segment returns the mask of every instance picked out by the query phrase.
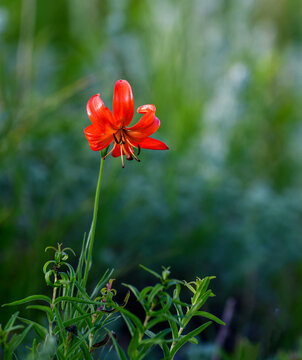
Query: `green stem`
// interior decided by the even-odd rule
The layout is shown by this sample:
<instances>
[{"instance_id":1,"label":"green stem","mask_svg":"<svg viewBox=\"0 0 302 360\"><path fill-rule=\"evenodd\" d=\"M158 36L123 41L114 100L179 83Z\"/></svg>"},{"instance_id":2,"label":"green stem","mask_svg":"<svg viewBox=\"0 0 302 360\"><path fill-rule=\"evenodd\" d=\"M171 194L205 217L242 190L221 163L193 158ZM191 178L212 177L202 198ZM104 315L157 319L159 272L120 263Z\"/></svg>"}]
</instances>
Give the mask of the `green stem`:
<instances>
[{"instance_id":1,"label":"green stem","mask_svg":"<svg viewBox=\"0 0 302 360\"><path fill-rule=\"evenodd\" d=\"M53 289L52 304L51 302L50 306L53 313L53 316L55 316L54 307L55 309L55 303L57 291L57 289L59 288L55 287ZM50 321L49 326L49 334L52 336L53 325L54 321ZM57 275L55 272L54 277L54 284L56 283L58 279L57 280Z\"/></svg>"},{"instance_id":2,"label":"green stem","mask_svg":"<svg viewBox=\"0 0 302 360\"><path fill-rule=\"evenodd\" d=\"M105 160L104 160L102 156L101 157L100 168L97 186L96 191L94 206L93 218L90 232L88 238L87 242L88 246L88 253L86 262L84 275L83 282L83 286L85 287L87 282L89 270L90 270L92 253L93 249L94 240L96 227L97 217L98 212L99 200L101 186L103 173L104 165Z\"/></svg>"}]
</instances>

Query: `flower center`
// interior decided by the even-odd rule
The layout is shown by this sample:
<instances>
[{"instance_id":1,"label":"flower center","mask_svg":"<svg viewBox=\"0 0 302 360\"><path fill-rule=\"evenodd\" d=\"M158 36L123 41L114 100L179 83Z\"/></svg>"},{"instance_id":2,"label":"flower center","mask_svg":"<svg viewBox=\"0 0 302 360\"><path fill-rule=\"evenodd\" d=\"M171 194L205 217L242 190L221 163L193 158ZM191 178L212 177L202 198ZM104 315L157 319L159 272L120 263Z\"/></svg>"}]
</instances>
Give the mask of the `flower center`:
<instances>
[{"instance_id":1,"label":"flower center","mask_svg":"<svg viewBox=\"0 0 302 360\"><path fill-rule=\"evenodd\" d=\"M122 167L124 167L124 164L123 155L126 155L128 161L129 160L133 160L133 157L136 161L140 162L140 159L137 157L140 153L140 148L139 144L136 145L131 142L128 135L127 136L127 131L123 128L122 128L116 132L113 136L115 141L114 148L119 145L121 154ZM136 156L133 150L133 147L138 148L138 152Z\"/></svg>"}]
</instances>

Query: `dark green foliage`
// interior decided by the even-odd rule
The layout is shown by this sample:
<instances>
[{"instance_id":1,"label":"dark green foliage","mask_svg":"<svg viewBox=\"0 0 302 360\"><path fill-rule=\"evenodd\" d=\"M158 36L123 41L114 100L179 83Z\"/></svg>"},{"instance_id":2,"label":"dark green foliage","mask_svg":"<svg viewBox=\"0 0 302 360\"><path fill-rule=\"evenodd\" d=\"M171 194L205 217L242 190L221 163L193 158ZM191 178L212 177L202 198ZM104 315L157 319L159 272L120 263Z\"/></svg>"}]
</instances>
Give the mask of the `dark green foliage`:
<instances>
[{"instance_id":1,"label":"dark green foliage","mask_svg":"<svg viewBox=\"0 0 302 360\"><path fill-rule=\"evenodd\" d=\"M153 348L159 346L162 350L164 359L172 360L179 349L188 342L198 343L196 337L212 323L211 320L184 334L190 320L195 316L210 319L222 325L225 324L212 314L199 310L213 293L208 289L210 278L198 279L190 283L169 278L170 270L164 268L161 275L145 267L141 266L156 277L159 282L153 286L149 286L140 291L130 285L124 285L129 288L143 308L145 313L145 318L143 322L134 314L125 308L131 295L129 291L121 305L112 300L116 294L111 277L112 272L106 271L101 280L90 295L86 291L82 259L87 259L87 251L88 247L84 239L84 245L76 271L67 261L68 257L67 251L74 252L68 248L63 249L59 243L58 248L48 247L54 251L54 260L47 261L43 268L47 285L53 288L52 299L43 295L34 295L2 306L14 306L39 301L47 302L47 306L34 303L27 307L45 313L48 325L44 326L34 321L20 317L18 312L13 315L3 329L0 324L0 345L4 352L4 359L8 360L26 357L29 360L48 360L52 359L63 360L100 359L100 350L107 349L103 353L104 359L112 342L118 359L128 359L120 345L115 330L115 323L122 316L129 330L131 337L128 347L127 354L131 360L145 359ZM191 293L191 302L187 304L180 300L181 291L187 288ZM27 354L23 351L31 330L33 339L32 346L28 348ZM86 261L85 267L90 266ZM16 326L16 321L21 324Z\"/></svg>"}]
</instances>

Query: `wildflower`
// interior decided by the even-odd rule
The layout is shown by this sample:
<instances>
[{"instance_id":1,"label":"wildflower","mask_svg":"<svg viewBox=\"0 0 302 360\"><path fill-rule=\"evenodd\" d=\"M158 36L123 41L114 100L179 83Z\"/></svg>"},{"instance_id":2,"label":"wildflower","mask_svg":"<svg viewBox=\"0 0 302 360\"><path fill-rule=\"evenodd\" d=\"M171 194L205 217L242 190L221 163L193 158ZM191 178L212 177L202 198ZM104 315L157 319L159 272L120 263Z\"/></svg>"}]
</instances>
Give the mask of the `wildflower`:
<instances>
[{"instance_id":1,"label":"wildflower","mask_svg":"<svg viewBox=\"0 0 302 360\"><path fill-rule=\"evenodd\" d=\"M143 114L142 118L132 127L128 127L134 115L134 105L132 89L129 83L125 80L118 80L115 85L113 100L113 113L106 107L98 94L91 97L87 104L87 112L92 124L83 130L92 150L97 151L103 150L113 143L113 148L105 157L110 154L114 157L121 156L122 165L124 168L124 161L123 156L126 156L127 160L135 160L140 161L138 157L141 149L165 150L169 149L166 144L156 139L149 137L160 127L160 121L155 115L156 109L153 104L143 105L137 109L138 114ZM138 150L136 155L133 148Z\"/></svg>"}]
</instances>

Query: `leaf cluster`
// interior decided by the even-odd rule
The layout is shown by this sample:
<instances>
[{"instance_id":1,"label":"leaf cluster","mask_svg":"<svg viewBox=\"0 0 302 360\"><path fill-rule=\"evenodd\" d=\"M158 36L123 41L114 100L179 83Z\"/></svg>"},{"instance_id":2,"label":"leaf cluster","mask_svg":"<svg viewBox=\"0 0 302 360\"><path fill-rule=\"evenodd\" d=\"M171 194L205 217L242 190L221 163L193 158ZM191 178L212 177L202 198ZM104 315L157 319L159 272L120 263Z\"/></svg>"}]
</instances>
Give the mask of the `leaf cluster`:
<instances>
[{"instance_id":1,"label":"leaf cluster","mask_svg":"<svg viewBox=\"0 0 302 360\"><path fill-rule=\"evenodd\" d=\"M13 306L31 303L27 308L43 312L46 321L42 324L19 316L19 312L14 313L4 328L0 327L0 344L3 349L5 360L18 358L18 349L27 342L28 333L32 334L32 343L28 350L27 360L45 359L68 360L75 360L101 358L114 349L118 358L123 360L128 359L135 360L146 359L148 355L156 347L161 350L163 359L172 360L177 352L188 342L198 343L196 336L206 329L213 321L223 324L218 318L207 312L200 310L209 297L214 296L212 292L208 287L212 277L206 277L189 283L175 279L170 279L170 268L164 268L161 274L142 266L141 267L153 275L157 280L155 285L145 287L140 291L132 285L124 284L129 290L122 304L118 304L114 299L116 291L113 287L112 271L107 270L91 293L87 291L84 274L87 266L87 246L83 246L77 268L68 263L68 253L73 253L71 248L62 249L59 243L58 248L50 247L45 250L54 250L54 259L46 262L43 268L46 283L53 289L52 297L44 295L33 295L3 306ZM124 320L129 330L131 338L126 352L121 348L113 324L119 318ZM145 316L143 320L126 308L131 291L144 310ZM197 317L210 319L193 330L187 331L191 318ZM186 303L180 299L183 291L189 291L191 295L190 302Z\"/></svg>"},{"instance_id":2,"label":"leaf cluster","mask_svg":"<svg viewBox=\"0 0 302 360\"><path fill-rule=\"evenodd\" d=\"M198 278L194 281L189 283L175 279L169 279L170 272L169 268L164 268L161 274L147 268L141 265L142 268L150 273L157 278L158 282L153 286L148 286L140 291L134 286L127 284L123 284L129 288L142 307L145 313L145 317L142 322L137 316L126 309L119 309L128 327L131 337L127 352L130 359L139 360L146 358L155 345L160 347L164 359L169 360L173 360L176 354L187 342L198 343L196 336L203 331L214 321L220 324L225 324L219 319L210 313L200 310L209 297L215 296L208 288L210 281L213 277L207 277L203 279ZM191 320L195 316L211 320L204 323L195 329L185 333ZM192 295L189 303L182 301L180 297L181 293L188 289ZM125 353L119 359L126 359ZM117 350L122 351L119 347Z\"/></svg>"}]
</instances>

